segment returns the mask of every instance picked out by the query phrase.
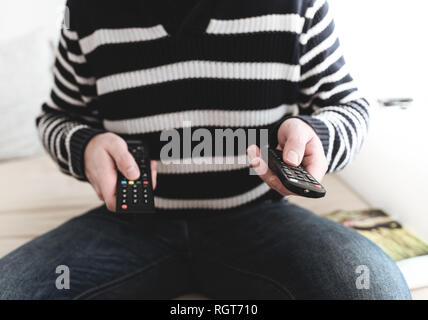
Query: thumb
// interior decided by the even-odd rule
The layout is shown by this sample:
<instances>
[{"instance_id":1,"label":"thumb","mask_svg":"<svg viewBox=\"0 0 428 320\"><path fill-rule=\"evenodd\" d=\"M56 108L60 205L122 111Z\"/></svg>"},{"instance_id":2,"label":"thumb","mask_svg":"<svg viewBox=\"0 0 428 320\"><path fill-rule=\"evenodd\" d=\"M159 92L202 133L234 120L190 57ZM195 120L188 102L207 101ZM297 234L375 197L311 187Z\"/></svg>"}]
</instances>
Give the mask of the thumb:
<instances>
[{"instance_id":1,"label":"thumb","mask_svg":"<svg viewBox=\"0 0 428 320\"><path fill-rule=\"evenodd\" d=\"M138 179L140 175L140 172L135 160L131 153L128 150L127 144L124 140L120 139L116 143L112 143L107 150L111 156L114 160L116 165L119 170L127 179L134 180Z\"/></svg>"},{"instance_id":2,"label":"thumb","mask_svg":"<svg viewBox=\"0 0 428 320\"><path fill-rule=\"evenodd\" d=\"M288 137L284 145L283 152L283 160L288 164L294 166L299 166L301 163L305 153L306 145L306 140L301 137L297 136Z\"/></svg>"}]
</instances>

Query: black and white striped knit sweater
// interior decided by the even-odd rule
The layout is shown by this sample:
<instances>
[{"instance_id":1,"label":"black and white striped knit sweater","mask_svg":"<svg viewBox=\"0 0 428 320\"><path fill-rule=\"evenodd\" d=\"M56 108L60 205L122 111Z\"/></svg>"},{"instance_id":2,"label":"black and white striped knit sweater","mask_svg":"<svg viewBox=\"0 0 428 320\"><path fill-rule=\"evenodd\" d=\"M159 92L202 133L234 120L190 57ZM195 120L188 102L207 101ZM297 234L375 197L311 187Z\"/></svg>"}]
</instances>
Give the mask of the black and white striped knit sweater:
<instances>
[{"instance_id":1,"label":"black and white striped knit sweater","mask_svg":"<svg viewBox=\"0 0 428 320\"><path fill-rule=\"evenodd\" d=\"M217 128L274 128L285 115L294 114L311 125L321 139L331 172L345 168L362 145L368 126L368 103L361 96L347 70L335 31L332 17L326 0L199 0L173 31L169 26L162 11L166 8L157 0L120 1L92 0L68 0L70 23L68 28L63 27L53 72L55 77L50 99L43 105L43 112L37 120L38 128L45 147L64 172L84 181L83 152L89 140L98 133L108 131L144 139L150 143L153 159L159 159L160 134L163 130L175 128L182 129L184 121L191 121L193 129L206 128L211 131ZM255 176L249 175L247 166L240 164L209 165L168 164L159 163L155 207L166 209L225 209L280 196Z\"/></svg>"}]
</instances>

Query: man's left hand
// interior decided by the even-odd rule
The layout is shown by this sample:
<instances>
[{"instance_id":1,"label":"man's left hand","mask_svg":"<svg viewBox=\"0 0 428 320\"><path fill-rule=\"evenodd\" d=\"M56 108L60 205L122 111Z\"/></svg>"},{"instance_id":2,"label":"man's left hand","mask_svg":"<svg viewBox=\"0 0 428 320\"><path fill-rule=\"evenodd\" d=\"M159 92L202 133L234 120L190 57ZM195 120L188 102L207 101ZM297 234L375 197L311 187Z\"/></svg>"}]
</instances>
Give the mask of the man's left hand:
<instances>
[{"instance_id":1,"label":"man's left hand","mask_svg":"<svg viewBox=\"0 0 428 320\"><path fill-rule=\"evenodd\" d=\"M295 118L290 118L283 122L278 131L278 145L276 148L283 151L283 160L288 164L294 166L298 166L302 164L305 169L320 183L328 169L328 164L326 159L321 141L311 126L302 120ZM263 180L272 188L284 196L289 195L293 195L293 193L286 189L276 175L270 170L265 162L260 155L260 151L257 146L253 145L246 150L250 159L250 164Z\"/></svg>"}]
</instances>

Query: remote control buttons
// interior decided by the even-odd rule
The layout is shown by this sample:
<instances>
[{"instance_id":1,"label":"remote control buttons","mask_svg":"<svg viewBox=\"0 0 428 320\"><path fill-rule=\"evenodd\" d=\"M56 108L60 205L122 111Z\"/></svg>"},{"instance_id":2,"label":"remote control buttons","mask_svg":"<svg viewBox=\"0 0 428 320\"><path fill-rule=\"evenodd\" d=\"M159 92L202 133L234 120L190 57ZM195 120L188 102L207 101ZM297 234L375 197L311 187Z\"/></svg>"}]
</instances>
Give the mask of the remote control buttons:
<instances>
[{"instance_id":1,"label":"remote control buttons","mask_svg":"<svg viewBox=\"0 0 428 320\"><path fill-rule=\"evenodd\" d=\"M118 209L123 212L135 213L144 212L154 212L153 195L150 180L150 167L149 165L150 161L147 157L146 150L143 146L135 142L128 142L128 149L135 159L140 169L141 177L136 180L129 180L127 179L119 173L117 189L117 198Z\"/></svg>"}]
</instances>

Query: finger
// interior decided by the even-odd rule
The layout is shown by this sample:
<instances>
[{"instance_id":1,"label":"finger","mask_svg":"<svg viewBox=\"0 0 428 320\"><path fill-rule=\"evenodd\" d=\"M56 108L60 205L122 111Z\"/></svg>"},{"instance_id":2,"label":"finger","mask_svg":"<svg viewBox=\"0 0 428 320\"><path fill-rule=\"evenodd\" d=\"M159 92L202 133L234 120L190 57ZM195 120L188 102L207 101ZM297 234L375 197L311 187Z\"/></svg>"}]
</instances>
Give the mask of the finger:
<instances>
[{"instance_id":1,"label":"finger","mask_svg":"<svg viewBox=\"0 0 428 320\"><path fill-rule=\"evenodd\" d=\"M269 169L265 161L262 160L260 149L256 146L251 146L247 149L247 153L250 160L250 164L257 174L258 175L264 180Z\"/></svg>"},{"instance_id":2,"label":"finger","mask_svg":"<svg viewBox=\"0 0 428 320\"><path fill-rule=\"evenodd\" d=\"M327 171L328 167L327 161L325 157L324 151L321 143L320 143L313 138L307 145L305 157L303 161L303 165L308 172L319 182L321 182Z\"/></svg>"},{"instance_id":3,"label":"finger","mask_svg":"<svg viewBox=\"0 0 428 320\"><path fill-rule=\"evenodd\" d=\"M140 172L138 167L134 158L128 150L127 145L125 141L121 139L117 139L111 144L107 148L108 152L114 160L115 163L118 169L127 179L131 180L135 180L139 178Z\"/></svg>"},{"instance_id":4,"label":"finger","mask_svg":"<svg viewBox=\"0 0 428 320\"><path fill-rule=\"evenodd\" d=\"M117 211L116 210L116 186L117 174L114 161L110 156L106 156L102 161L99 166L98 184L100 187L102 196L108 209L113 212Z\"/></svg>"},{"instance_id":5,"label":"finger","mask_svg":"<svg viewBox=\"0 0 428 320\"><path fill-rule=\"evenodd\" d=\"M256 157L260 157L260 150L257 145L252 145L247 148L247 155L248 155L250 159L252 159Z\"/></svg>"},{"instance_id":6,"label":"finger","mask_svg":"<svg viewBox=\"0 0 428 320\"><path fill-rule=\"evenodd\" d=\"M264 181L268 183L270 176L269 172L270 170L268 166L264 160L262 159L260 150L256 145L252 145L247 149L247 153L249 158L251 167L255 170L255 171Z\"/></svg>"},{"instance_id":7,"label":"finger","mask_svg":"<svg viewBox=\"0 0 428 320\"><path fill-rule=\"evenodd\" d=\"M307 139L305 135L300 135L297 133L287 138L285 142L283 149L283 160L288 164L294 166L299 166L301 163L305 154Z\"/></svg>"},{"instance_id":8,"label":"finger","mask_svg":"<svg viewBox=\"0 0 428 320\"><path fill-rule=\"evenodd\" d=\"M260 163L258 167L259 168L254 168L256 172L260 172L262 174L259 174L260 178L273 189L277 191L279 193L284 196L287 195L291 195L292 193L287 189L285 187L273 171L269 169L265 161L261 158L258 159L260 159Z\"/></svg>"},{"instance_id":9,"label":"finger","mask_svg":"<svg viewBox=\"0 0 428 320\"><path fill-rule=\"evenodd\" d=\"M265 161L260 156L260 149L256 146L250 146L247 150L248 155L250 159L250 164L255 171L265 183L267 183L270 187L278 192L282 195L288 195L293 194L285 188L279 179L269 168Z\"/></svg>"},{"instance_id":10,"label":"finger","mask_svg":"<svg viewBox=\"0 0 428 320\"><path fill-rule=\"evenodd\" d=\"M256 145L252 145L247 148L247 153L250 165L255 169L259 164L260 151L258 147Z\"/></svg>"},{"instance_id":11,"label":"finger","mask_svg":"<svg viewBox=\"0 0 428 320\"><path fill-rule=\"evenodd\" d=\"M157 169L156 171L157 166L157 162L153 160L151 160L150 164L152 176L152 181L153 191L156 187L157 175Z\"/></svg>"}]
</instances>

